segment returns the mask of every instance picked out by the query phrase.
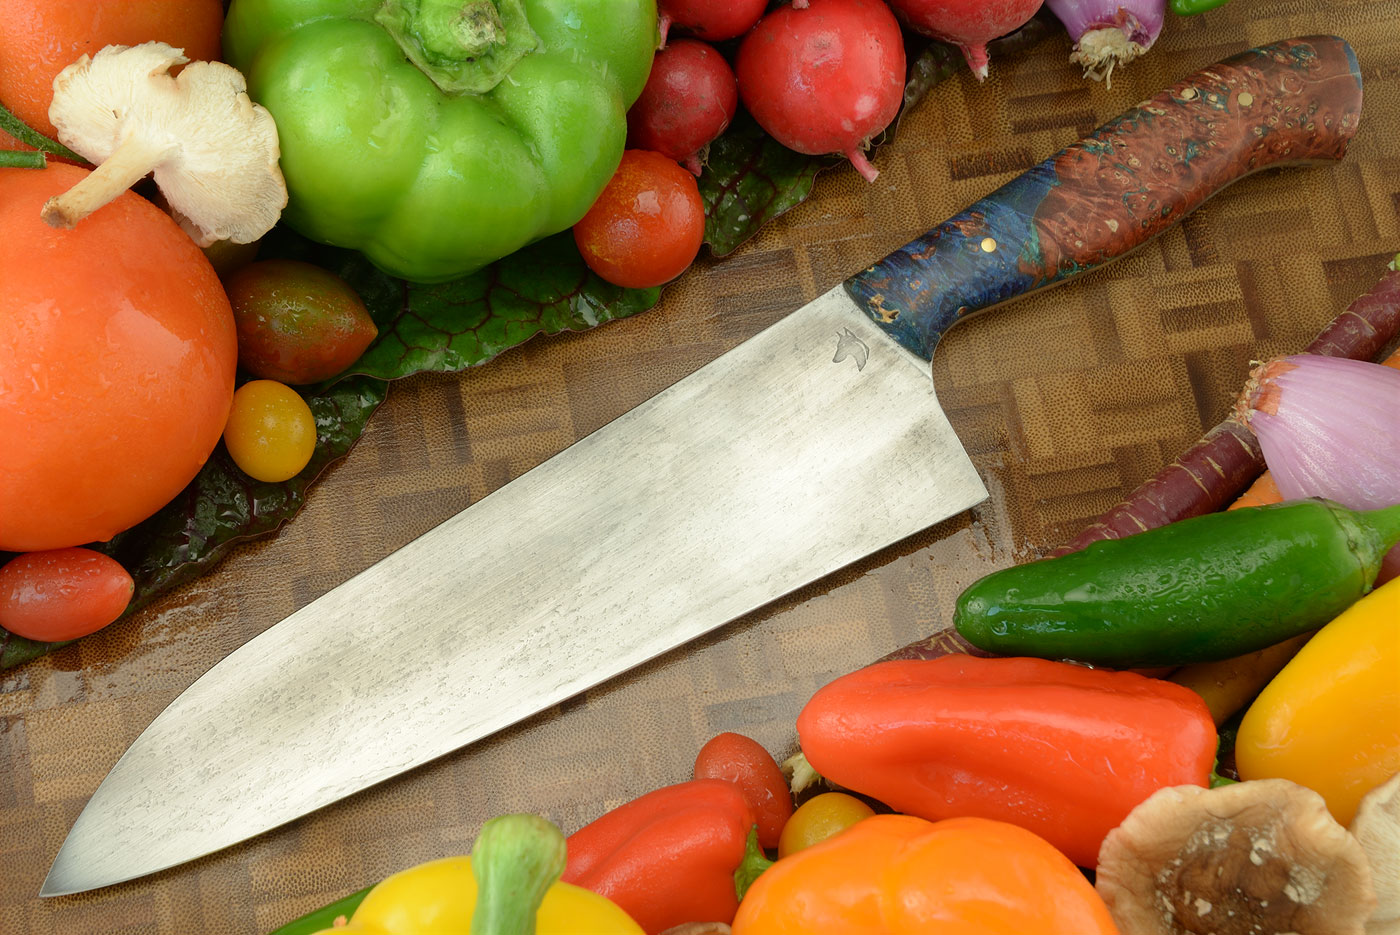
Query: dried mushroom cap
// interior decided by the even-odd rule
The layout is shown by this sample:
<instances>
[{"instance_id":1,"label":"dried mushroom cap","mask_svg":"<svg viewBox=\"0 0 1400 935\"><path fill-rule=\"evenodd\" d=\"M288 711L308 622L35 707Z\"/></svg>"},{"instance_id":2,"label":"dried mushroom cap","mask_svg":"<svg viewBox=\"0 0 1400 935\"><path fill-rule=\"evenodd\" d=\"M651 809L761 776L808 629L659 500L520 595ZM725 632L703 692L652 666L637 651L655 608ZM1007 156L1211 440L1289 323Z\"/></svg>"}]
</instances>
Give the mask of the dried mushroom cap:
<instances>
[{"instance_id":1,"label":"dried mushroom cap","mask_svg":"<svg viewBox=\"0 0 1400 935\"><path fill-rule=\"evenodd\" d=\"M169 70L188 61L179 50L163 43L151 42L135 46L110 46L65 68L55 79L53 101L49 114L63 143L99 166L83 182L44 205L43 219L53 226L69 228L149 173L201 247L222 239L244 244L263 236L276 222L287 202L287 191L278 163L281 151L272 115L247 97L244 75L222 62L194 62L172 78Z\"/></svg>"},{"instance_id":2,"label":"dried mushroom cap","mask_svg":"<svg viewBox=\"0 0 1400 935\"><path fill-rule=\"evenodd\" d=\"M1331 817L1320 794L1283 779L1264 779L1209 789L1189 785L1161 789L1139 805L1106 838L1100 851L1096 887L1124 935L1361 935L1376 902L1366 858L1358 841Z\"/></svg>"},{"instance_id":3,"label":"dried mushroom cap","mask_svg":"<svg viewBox=\"0 0 1400 935\"><path fill-rule=\"evenodd\" d=\"M1400 774L1396 774L1390 780L1368 793L1362 800L1350 828L1351 833L1359 842L1368 859L1378 903L1365 928L1366 935L1400 935Z\"/></svg>"}]
</instances>

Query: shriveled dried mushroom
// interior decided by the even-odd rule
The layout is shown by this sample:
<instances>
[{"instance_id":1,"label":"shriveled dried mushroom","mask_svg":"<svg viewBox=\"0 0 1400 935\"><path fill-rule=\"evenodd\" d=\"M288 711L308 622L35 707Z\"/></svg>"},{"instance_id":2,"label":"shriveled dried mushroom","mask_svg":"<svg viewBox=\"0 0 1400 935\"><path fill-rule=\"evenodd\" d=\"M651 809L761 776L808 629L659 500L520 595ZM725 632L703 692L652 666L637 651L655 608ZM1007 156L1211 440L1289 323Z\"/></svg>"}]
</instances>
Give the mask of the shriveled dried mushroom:
<instances>
[{"instance_id":1,"label":"shriveled dried mushroom","mask_svg":"<svg viewBox=\"0 0 1400 935\"><path fill-rule=\"evenodd\" d=\"M1284 779L1264 779L1208 789L1188 785L1162 789L1140 804L1105 840L1100 851L1096 886L1124 935L1360 935L1376 901L1366 858L1358 841L1331 817L1320 794Z\"/></svg>"},{"instance_id":2,"label":"shriveled dried mushroom","mask_svg":"<svg viewBox=\"0 0 1400 935\"><path fill-rule=\"evenodd\" d=\"M184 227L202 247L223 239L243 244L259 238L275 224L288 197L279 165L280 149L272 115L248 98L243 74L221 62L194 62L172 77L169 70L188 61L179 50L163 43L151 42L135 46L107 46L91 58L85 55L57 75L49 115L63 143L99 166L71 190L50 200L43 208L43 219L53 227L70 228L150 173Z\"/></svg>"},{"instance_id":3,"label":"shriveled dried mushroom","mask_svg":"<svg viewBox=\"0 0 1400 935\"><path fill-rule=\"evenodd\" d=\"M1370 792L1363 799L1349 829L1360 844L1368 859L1378 903L1365 928L1366 935L1400 935L1400 773Z\"/></svg>"}]
</instances>

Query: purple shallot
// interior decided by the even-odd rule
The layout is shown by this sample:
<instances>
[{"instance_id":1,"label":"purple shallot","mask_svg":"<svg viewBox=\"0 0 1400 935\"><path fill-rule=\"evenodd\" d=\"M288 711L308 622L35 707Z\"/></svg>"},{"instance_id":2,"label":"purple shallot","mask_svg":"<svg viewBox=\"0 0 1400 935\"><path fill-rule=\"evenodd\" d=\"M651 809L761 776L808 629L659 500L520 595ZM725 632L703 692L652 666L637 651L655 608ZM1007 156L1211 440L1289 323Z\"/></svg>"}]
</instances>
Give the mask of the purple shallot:
<instances>
[{"instance_id":1,"label":"purple shallot","mask_svg":"<svg viewBox=\"0 0 1400 935\"><path fill-rule=\"evenodd\" d=\"M1045 4L1064 25L1075 44L1070 60L1083 66L1085 76L1111 83L1111 74L1116 67L1128 64L1148 51L1161 33L1165 17L1166 0L1045 0Z\"/></svg>"}]
</instances>

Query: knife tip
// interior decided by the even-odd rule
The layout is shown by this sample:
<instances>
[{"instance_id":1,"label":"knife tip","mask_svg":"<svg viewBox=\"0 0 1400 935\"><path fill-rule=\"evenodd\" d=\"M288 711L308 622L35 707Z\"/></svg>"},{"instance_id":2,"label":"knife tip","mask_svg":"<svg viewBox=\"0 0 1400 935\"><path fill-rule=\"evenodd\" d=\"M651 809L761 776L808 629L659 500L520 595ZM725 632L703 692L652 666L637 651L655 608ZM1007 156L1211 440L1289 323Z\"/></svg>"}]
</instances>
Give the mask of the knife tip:
<instances>
[{"instance_id":1,"label":"knife tip","mask_svg":"<svg viewBox=\"0 0 1400 935\"><path fill-rule=\"evenodd\" d=\"M101 884L86 883L81 880L74 863L74 854L69 845L72 835L70 830L69 839L65 840L54 860L40 888L38 897L45 898L70 895L98 888Z\"/></svg>"}]
</instances>

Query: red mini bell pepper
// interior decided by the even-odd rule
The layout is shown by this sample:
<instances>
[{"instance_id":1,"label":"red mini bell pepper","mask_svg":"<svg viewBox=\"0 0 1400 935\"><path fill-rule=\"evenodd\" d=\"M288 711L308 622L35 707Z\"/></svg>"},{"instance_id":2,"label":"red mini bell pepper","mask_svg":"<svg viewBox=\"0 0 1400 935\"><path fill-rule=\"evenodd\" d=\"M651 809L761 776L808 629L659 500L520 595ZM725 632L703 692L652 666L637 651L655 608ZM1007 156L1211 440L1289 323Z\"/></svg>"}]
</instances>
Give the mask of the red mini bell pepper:
<instances>
[{"instance_id":1,"label":"red mini bell pepper","mask_svg":"<svg viewBox=\"0 0 1400 935\"><path fill-rule=\"evenodd\" d=\"M802 748L811 766L832 782L880 800L900 812L932 820L971 815L1008 822L1036 832L1081 866L1094 867L1103 837L1158 788L1187 784L1207 786L1218 740L1210 712L1199 696L1179 685L1138 675L1030 658L980 658L952 655L930 660L887 662L858 670L819 689L800 714L797 725Z\"/></svg>"},{"instance_id":2,"label":"red mini bell pepper","mask_svg":"<svg viewBox=\"0 0 1400 935\"><path fill-rule=\"evenodd\" d=\"M756 821L737 784L720 779L699 779L659 789L612 810L567 838L568 861L562 880L605 896L622 908L651 935L687 922L732 922L738 907L736 873L745 861L748 839Z\"/></svg>"}]
</instances>

